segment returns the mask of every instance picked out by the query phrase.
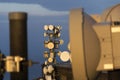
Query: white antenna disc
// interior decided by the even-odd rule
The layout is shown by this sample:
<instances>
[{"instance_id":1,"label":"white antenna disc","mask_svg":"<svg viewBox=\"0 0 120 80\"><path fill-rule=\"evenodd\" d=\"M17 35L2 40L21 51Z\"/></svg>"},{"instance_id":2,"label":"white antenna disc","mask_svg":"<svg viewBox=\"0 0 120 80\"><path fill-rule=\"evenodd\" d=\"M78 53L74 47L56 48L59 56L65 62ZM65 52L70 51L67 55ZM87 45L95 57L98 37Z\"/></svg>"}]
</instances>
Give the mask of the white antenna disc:
<instances>
[{"instance_id":1,"label":"white antenna disc","mask_svg":"<svg viewBox=\"0 0 120 80\"><path fill-rule=\"evenodd\" d=\"M61 53L60 58L63 62L66 62L70 60L70 53L67 51L65 51Z\"/></svg>"}]
</instances>

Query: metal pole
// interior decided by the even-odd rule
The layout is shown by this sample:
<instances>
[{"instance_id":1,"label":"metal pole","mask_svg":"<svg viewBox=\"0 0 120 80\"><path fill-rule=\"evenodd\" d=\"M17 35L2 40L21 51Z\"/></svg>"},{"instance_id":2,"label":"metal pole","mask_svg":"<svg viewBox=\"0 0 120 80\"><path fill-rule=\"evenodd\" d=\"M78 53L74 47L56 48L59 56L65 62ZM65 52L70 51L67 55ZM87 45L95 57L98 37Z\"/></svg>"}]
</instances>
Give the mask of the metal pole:
<instances>
[{"instance_id":1,"label":"metal pole","mask_svg":"<svg viewBox=\"0 0 120 80\"><path fill-rule=\"evenodd\" d=\"M12 12L10 13L9 14L9 19L10 23L9 21L10 27L10 55L13 56L20 56L24 58L25 58L26 62L28 58L26 57L28 56L27 51L27 13L23 12ZM21 71L19 72L12 72L11 75L11 80L28 80L28 69L26 65L22 65L22 63L20 67Z\"/></svg>"}]
</instances>

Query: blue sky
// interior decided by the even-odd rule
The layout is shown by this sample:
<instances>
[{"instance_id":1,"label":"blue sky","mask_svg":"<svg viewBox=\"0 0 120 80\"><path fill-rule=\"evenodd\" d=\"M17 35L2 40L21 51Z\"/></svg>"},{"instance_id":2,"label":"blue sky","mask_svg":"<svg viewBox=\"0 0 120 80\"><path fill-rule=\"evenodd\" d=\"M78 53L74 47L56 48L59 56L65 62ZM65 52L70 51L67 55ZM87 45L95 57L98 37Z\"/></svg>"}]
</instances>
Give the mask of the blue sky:
<instances>
[{"instance_id":1,"label":"blue sky","mask_svg":"<svg viewBox=\"0 0 120 80\"><path fill-rule=\"evenodd\" d=\"M7 3L9 2L10 3L29 4L34 5L32 4L37 5L39 5L49 10L54 11L68 11L72 9L72 8L76 8L81 7L85 8L85 10L89 13L99 13L103 10L108 7L119 3L120 1L118 0L0 0L1 4L4 2Z\"/></svg>"},{"instance_id":2,"label":"blue sky","mask_svg":"<svg viewBox=\"0 0 120 80\"><path fill-rule=\"evenodd\" d=\"M43 42L44 41L43 34L44 33L43 26L47 24L60 25L63 27L61 36L64 41L65 42L63 46L60 47L61 51L67 50L67 45L69 41L69 11L74 8L84 8L87 13L92 14L100 14L107 8L117 4L120 3L120 0L0 0L0 47L1 51L7 55L9 55L9 28L8 13L14 11L23 11L28 12L28 47L29 59L31 59L35 61L40 61L38 62L43 63L43 53L44 49ZM30 68L30 76L29 80L31 80L37 77L41 74L40 67L36 66L32 66L35 68ZM4 80L9 80L8 78ZM33 73L34 75L31 74Z\"/></svg>"},{"instance_id":3,"label":"blue sky","mask_svg":"<svg viewBox=\"0 0 120 80\"><path fill-rule=\"evenodd\" d=\"M26 12L31 15L34 16L54 16L52 15L57 16L62 15L66 15L69 13L66 11L54 11L53 9L53 11L43 7L44 6L42 6L38 4L32 4L18 3L0 3L0 7L1 15L3 13L4 14L9 12L18 11L22 11ZM3 8L4 6L4 10Z\"/></svg>"}]
</instances>

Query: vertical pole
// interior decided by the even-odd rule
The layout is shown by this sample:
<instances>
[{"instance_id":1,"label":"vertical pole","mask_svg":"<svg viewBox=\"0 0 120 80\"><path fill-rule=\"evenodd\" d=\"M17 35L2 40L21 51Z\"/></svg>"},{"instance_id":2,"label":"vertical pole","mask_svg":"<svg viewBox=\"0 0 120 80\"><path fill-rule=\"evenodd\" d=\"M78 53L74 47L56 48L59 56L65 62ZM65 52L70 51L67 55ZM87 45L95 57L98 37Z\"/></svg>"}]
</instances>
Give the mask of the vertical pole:
<instances>
[{"instance_id":1,"label":"vertical pole","mask_svg":"<svg viewBox=\"0 0 120 80\"><path fill-rule=\"evenodd\" d=\"M9 12L9 17L10 31L10 55L13 56L20 56L24 58L25 58L26 62L28 58L26 57L28 56L27 53L27 13L23 12L11 12L10 14ZM22 70L19 72L12 72L11 75L11 80L28 80L28 70L27 66L21 64L20 69Z\"/></svg>"}]
</instances>

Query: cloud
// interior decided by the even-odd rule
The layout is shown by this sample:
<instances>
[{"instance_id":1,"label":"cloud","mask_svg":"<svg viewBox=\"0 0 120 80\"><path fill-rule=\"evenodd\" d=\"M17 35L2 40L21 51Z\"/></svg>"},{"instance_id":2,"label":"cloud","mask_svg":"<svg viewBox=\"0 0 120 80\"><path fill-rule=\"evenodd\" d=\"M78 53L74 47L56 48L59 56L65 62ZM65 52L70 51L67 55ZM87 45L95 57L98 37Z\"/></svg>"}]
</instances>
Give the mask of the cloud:
<instances>
[{"instance_id":1,"label":"cloud","mask_svg":"<svg viewBox=\"0 0 120 80\"><path fill-rule=\"evenodd\" d=\"M46 8L45 8L42 6L38 4L30 4L16 3L0 3L0 14L6 14L6 13L19 11L26 12L30 15L35 16L57 16L66 15L69 13L66 11L56 11L50 10Z\"/></svg>"}]
</instances>

